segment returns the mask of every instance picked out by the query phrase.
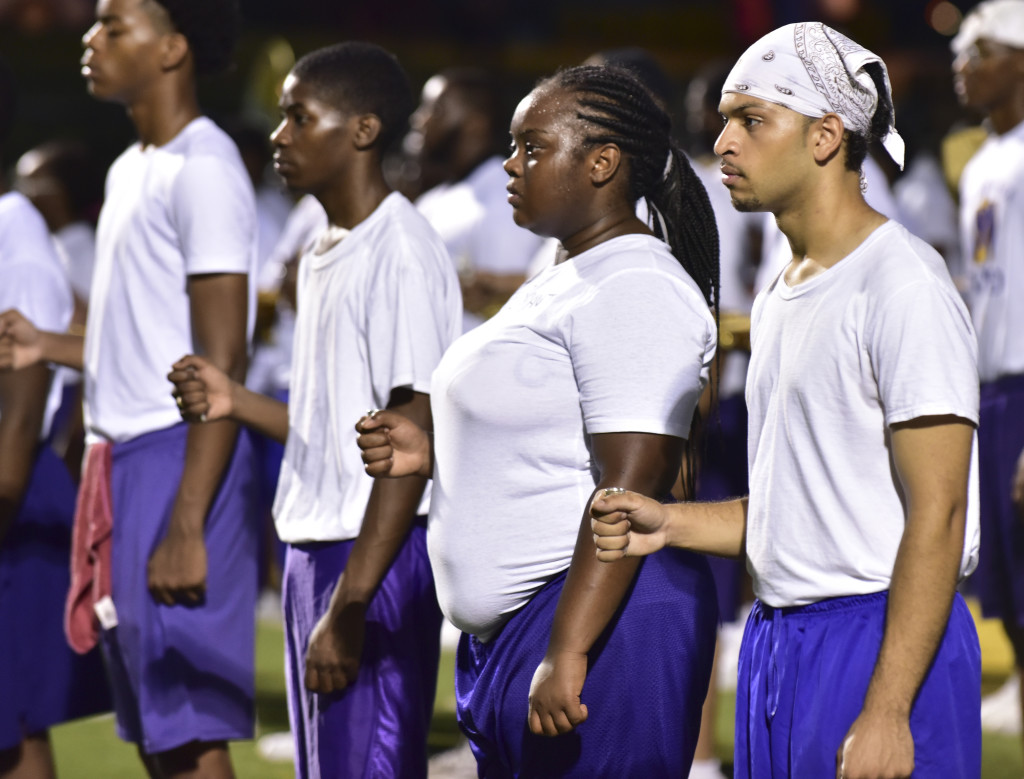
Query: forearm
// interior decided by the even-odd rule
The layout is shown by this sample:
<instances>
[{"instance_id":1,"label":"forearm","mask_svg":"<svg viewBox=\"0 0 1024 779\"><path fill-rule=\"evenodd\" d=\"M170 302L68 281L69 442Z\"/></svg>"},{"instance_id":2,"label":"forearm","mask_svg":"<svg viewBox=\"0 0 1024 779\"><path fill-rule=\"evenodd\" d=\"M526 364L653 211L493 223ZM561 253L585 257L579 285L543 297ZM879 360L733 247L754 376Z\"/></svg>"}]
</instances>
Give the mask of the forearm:
<instances>
[{"instance_id":1,"label":"forearm","mask_svg":"<svg viewBox=\"0 0 1024 779\"><path fill-rule=\"evenodd\" d=\"M732 558L742 558L745 554L745 536L748 499L744 497L722 502L686 503L669 504L664 507L668 518L667 533L669 545L711 555Z\"/></svg>"},{"instance_id":2,"label":"forearm","mask_svg":"<svg viewBox=\"0 0 1024 779\"><path fill-rule=\"evenodd\" d=\"M286 442L288 434L289 420L287 404L265 395L248 390L243 384L236 382L232 388L232 419L282 444Z\"/></svg>"},{"instance_id":3,"label":"forearm","mask_svg":"<svg viewBox=\"0 0 1024 779\"><path fill-rule=\"evenodd\" d=\"M9 424L6 417L1 417L0 422L0 450L3 454L0 470L0 548L17 514L34 465L34 457L38 434L38 428L34 432L16 429L23 427L13 419Z\"/></svg>"},{"instance_id":4,"label":"forearm","mask_svg":"<svg viewBox=\"0 0 1024 779\"><path fill-rule=\"evenodd\" d=\"M44 361L61 365L80 371L84 370L84 336L67 333L60 333L40 331L40 347Z\"/></svg>"},{"instance_id":5,"label":"forearm","mask_svg":"<svg viewBox=\"0 0 1024 779\"><path fill-rule=\"evenodd\" d=\"M189 535L201 533L205 525L206 518L237 441L238 425L228 419L214 422L189 425L187 434L185 464L172 515L174 519L170 532L177 532Z\"/></svg>"},{"instance_id":6,"label":"forearm","mask_svg":"<svg viewBox=\"0 0 1024 779\"><path fill-rule=\"evenodd\" d=\"M375 480L360 532L354 543L345 568L335 588L329 609L333 615L354 604L367 607L374 596L410 532L427 480L419 476L409 476L404 478Z\"/></svg>"},{"instance_id":7,"label":"forearm","mask_svg":"<svg viewBox=\"0 0 1024 779\"><path fill-rule=\"evenodd\" d=\"M890 587L885 634L865 700L864 711L908 718L913 702L944 634L955 592L962 552L964 531L963 508L950 508L948 518L941 522L920 522L911 517L899 548ZM891 631L887 626L898 626Z\"/></svg>"}]
</instances>

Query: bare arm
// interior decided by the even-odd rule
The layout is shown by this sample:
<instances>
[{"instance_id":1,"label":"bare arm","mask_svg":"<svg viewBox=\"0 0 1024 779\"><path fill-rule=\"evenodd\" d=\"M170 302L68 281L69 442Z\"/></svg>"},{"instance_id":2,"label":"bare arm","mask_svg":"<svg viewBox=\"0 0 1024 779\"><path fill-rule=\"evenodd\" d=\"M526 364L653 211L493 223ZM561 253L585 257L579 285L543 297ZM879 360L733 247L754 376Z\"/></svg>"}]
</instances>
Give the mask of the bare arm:
<instances>
[{"instance_id":1,"label":"bare arm","mask_svg":"<svg viewBox=\"0 0 1024 779\"><path fill-rule=\"evenodd\" d=\"M18 369L44 362L56 363L81 371L84 363L83 348L84 340L82 336L68 333L57 333L39 330L17 310L10 309L0 314L0 369Z\"/></svg>"},{"instance_id":2,"label":"bare arm","mask_svg":"<svg viewBox=\"0 0 1024 779\"><path fill-rule=\"evenodd\" d=\"M585 512L568 574L555 612L547 652L533 679L530 693L529 726L534 733L551 736L567 732L586 719L587 711L580 698L587 667L587 653L614 615L634 577L639 563L630 558L609 565L598 561L588 513ZM601 475L596 490L614 486L626 487L642 494L667 495L674 481L681 459L684 441L676 437L634 433L599 434L593 437L593 454Z\"/></svg>"},{"instance_id":3,"label":"bare arm","mask_svg":"<svg viewBox=\"0 0 1024 779\"><path fill-rule=\"evenodd\" d=\"M345 568L336 585L328 608L311 635L306 661L305 684L313 692L328 693L343 689L355 680L361 659L366 611L396 556L409 535L427 479L419 474L399 478L375 479L359 535L355 541ZM393 390L387 409L399 413L425 431L432 429L429 396L405 388Z\"/></svg>"},{"instance_id":4,"label":"bare arm","mask_svg":"<svg viewBox=\"0 0 1024 779\"><path fill-rule=\"evenodd\" d=\"M957 582L965 532L968 475L973 435L973 425L957 417L925 417L892 427L892 451L897 473L904 492L907 517L891 580L886 625L899 628L886 631L862 710L840 747L836 762L846 779L880 776L909 776L915 764L909 722L911 707L945 631Z\"/></svg>"},{"instance_id":5,"label":"bare arm","mask_svg":"<svg viewBox=\"0 0 1024 779\"><path fill-rule=\"evenodd\" d=\"M150 558L148 574L149 587L154 599L165 604L199 602L205 591L207 563L203 532L208 512L235 445L238 429L237 424L226 419L205 424L189 425L184 469L173 508L167 534ZM206 274L188 277L188 287L194 348L234 381L244 380L247 356L246 340L247 278L245 274Z\"/></svg>"},{"instance_id":6,"label":"bare arm","mask_svg":"<svg viewBox=\"0 0 1024 779\"><path fill-rule=\"evenodd\" d=\"M0 547L13 522L30 479L43 420L51 375L46 365L36 365L14 371L0 373Z\"/></svg>"},{"instance_id":7,"label":"bare arm","mask_svg":"<svg viewBox=\"0 0 1024 779\"><path fill-rule=\"evenodd\" d=\"M720 502L663 504L633 492L619 494L597 494L591 506L592 528L598 559L609 563L625 557L648 555L668 545L716 556L738 558L745 556L747 497Z\"/></svg>"}]
</instances>

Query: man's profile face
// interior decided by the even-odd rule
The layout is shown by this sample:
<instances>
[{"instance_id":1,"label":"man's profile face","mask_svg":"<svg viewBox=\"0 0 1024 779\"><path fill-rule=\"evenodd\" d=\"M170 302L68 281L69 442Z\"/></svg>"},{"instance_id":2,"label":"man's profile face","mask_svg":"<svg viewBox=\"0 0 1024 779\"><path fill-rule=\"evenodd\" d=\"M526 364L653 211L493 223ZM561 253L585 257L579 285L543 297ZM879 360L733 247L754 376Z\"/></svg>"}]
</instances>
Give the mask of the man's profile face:
<instances>
[{"instance_id":1,"label":"man's profile face","mask_svg":"<svg viewBox=\"0 0 1024 779\"><path fill-rule=\"evenodd\" d=\"M1024 81L1024 51L984 38L980 38L958 54L953 61L954 89L961 105L988 111L1012 99L1015 92Z\"/></svg>"}]
</instances>

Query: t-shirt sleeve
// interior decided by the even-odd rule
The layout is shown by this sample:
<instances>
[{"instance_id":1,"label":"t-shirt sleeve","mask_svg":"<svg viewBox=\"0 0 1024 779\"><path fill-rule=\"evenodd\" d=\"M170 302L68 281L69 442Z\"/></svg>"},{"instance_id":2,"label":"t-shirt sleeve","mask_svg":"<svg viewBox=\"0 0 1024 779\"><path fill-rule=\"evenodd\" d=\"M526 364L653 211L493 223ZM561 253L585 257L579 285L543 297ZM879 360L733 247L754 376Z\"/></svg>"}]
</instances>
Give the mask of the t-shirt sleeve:
<instances>
[{"instance_id":1,"label":"t-shirt sleeve","mask_svg":"<svg viewBox=\"0 0 1024 779\"><path fill-rule=\"evenodd\" d=\"M429 393L432 373L453 337L453 325L447 311L442 280L429 277L432 264L408 257L401 261L390 263L377 276L368 303L367 339L369 367L374 393L385 402L393 388L409 387L418 392Z\"/></svg>"},{"instance_id":2,"label":"t-shirt sleeve","mask_svg":"<svg viewBox=\"0 0 1024 779\"><path fill-rule=\"evenodd\" d=\"M708 369L715 350L714 332L703 300L679 279L657 271L641 270L622 272L604 280L591 299L573 313L569 347L587 433L638 432L688 437L694 411L708 377Z\"/></svg>"},{"instance_id":3,"label":"t-shirt sleeve","mask_svg":"<svg viewBox=\"0 0 1024 779\"><path fill-rule=\"evenodd\" d=\"M179 237L187 275L210 273L248 273L252 270L256 237L256 221L255 198L251 184L236 166L213 155L200 155L188 158L174 181L171 197L171 212Z\"/></svg>"},{"instance_id":4,"label":"t-shirt sleeve","mask_svg":"<svg viewBox=\"0 0 1024 779\"><path fill-rule=\"evenodd\" d=\"M924 416L953 415L978 423L979 387L976 338L968 312L952 288L946 289L930 277L903 286L880 304L868 333L868 343L887 426Z\"/></svg>"}]
</instances>

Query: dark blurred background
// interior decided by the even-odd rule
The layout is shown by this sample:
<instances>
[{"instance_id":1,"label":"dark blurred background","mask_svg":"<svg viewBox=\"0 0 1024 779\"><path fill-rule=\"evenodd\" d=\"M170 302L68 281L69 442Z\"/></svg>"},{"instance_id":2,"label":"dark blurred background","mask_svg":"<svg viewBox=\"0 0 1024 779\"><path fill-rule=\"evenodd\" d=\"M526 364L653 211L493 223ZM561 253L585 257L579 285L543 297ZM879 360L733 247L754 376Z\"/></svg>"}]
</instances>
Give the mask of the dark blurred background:
<instances>
[{"instance_id":1,"label":"dark blurred background","mask_svg":"<svg viewBox=\"0 0 1024 779\"><path fill-rule=\"evenodd\" d=\"M202 103L218 121L243 116L270 129L276 121L276 85L295 57L323 44L353 38L372 40L396 52L418 89L429 75L447 66L475 64L491 68L504 76L510 107L540 77L563 65L576 64L597 50L638 45L650 51L675 82L679 96L700 65L716 59L734 59L747 45L780 24L805 20L822 20L882 55L889 66L898 104L898 123L912 145L917 131L941 134L963 119L955 105L949 75L948 41L974 0L573 0L366 0L356 3L339 0L241 0L245 27L233 71L202 84ZM9 166L23 150L54 137L81 139L94 148L102 160L109 163L133 138L122 107L101 104L88 97L79 74L80 37L92 22L95 0L0 0L0 54L16 73L22 97L17 128L2 164Z\"/></svg>"}]
</instances>

